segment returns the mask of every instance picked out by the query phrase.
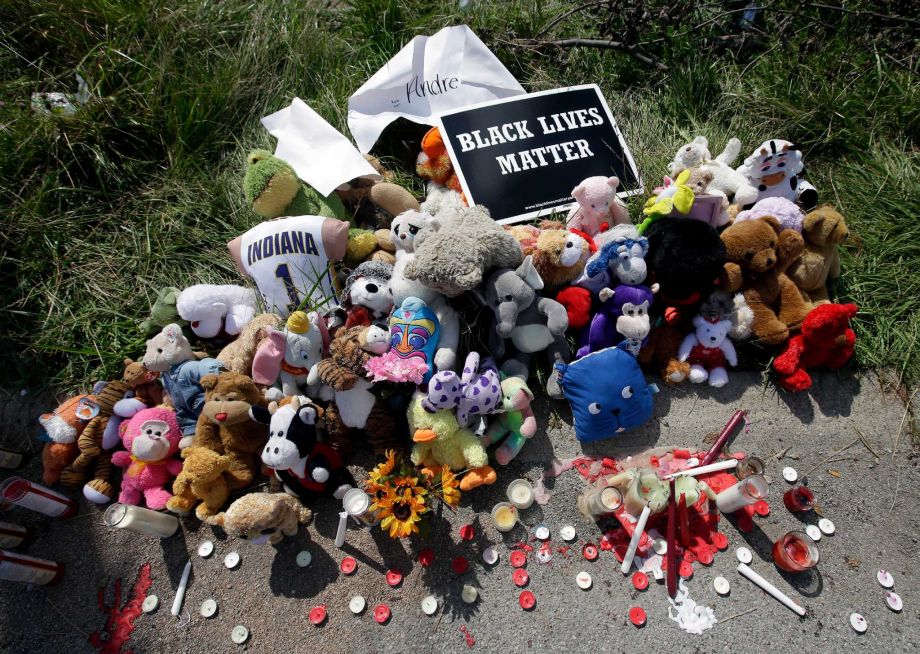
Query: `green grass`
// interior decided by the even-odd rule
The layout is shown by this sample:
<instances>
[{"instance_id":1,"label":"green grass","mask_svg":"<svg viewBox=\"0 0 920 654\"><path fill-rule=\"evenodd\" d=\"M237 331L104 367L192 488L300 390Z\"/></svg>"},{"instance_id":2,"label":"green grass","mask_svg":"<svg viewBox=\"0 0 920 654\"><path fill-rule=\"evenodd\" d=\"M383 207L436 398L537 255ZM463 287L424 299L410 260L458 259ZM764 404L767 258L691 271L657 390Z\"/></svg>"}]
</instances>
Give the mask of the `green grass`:
<instances>
[{"instance_id":1,"label":"green grass","mask_svg":"<svg viewBox=\"0 0 920 654\"><path fill-rule=\"evenodd\" d=\"M845 248L840 296L860 304L858 358L860 365L891 367L907 382L920 381L920 163L917 152L920 104L916 51L919 22L912 18L887 19L896 3L873 3L873 15L846 13L799 2L765 2L755 30L741 31L735 23L745 3L677 2L597 2L560 22L540 38L621 38L670 68L665 74L615 50L534 48L528 42L556 17L582 3L473 1L465 11L455 2L378 0L320 3L219 1L53 0L6 4L0 11L0 191L2 202L0 388L53 383L72 385L118 373L122 356L139 354L144 342L136 330L159 286L238 279L223 245L255 221L242 201L241 182L245 154L253 147L274 147L257 120L299 96L345 133L346 98L410 38L466 21L530 91L592 81L600 84L627 137L648 185L658 181L677 146L703 132L718 150L731 135L741 138L747 150L770 136L801 143L812 180L823 198L842 209L854 235ZM29 110L29 96L34 91L75 90L74 72L83 74L97 100L70 118L41 116ZM409 181L412 151L398 128L381 141L380 152Z\"/></svg>"}]
</instances>

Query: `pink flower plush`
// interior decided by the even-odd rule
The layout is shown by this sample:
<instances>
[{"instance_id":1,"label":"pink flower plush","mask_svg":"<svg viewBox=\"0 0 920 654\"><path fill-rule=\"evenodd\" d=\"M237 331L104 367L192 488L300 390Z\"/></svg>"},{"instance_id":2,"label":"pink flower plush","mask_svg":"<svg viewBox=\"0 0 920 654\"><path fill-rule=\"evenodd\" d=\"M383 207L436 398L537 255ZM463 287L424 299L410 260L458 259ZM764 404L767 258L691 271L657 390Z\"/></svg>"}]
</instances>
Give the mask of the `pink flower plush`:
<instances>
[{"instance_id":1,"label":"pink flower plush","mask_svg":"<svg viewBox=\"0 0 920 654\"><path fill-rule=\"evenodd\" d=\"M572 191L571 195L579 204L570 211L567 220L567 227L577 229L586 233L592 237L614 225L629 223L630 219L626 206L616 195L620 180L616 177L593 176L585 179Z\"/></svg>"},{"instance_id":2,"label":"pink flower plush","mask_svg":"<svg viewBox=\"0 0 920 654\"><path fill-rule=\"evenodd\" d=\"M126 450L117 452L112 456L112 463L126 469L123 475L121 490L118 501L125 504L139 505L143 498L148 508L156 510L163 509L172 494L164 488L182 469L182 462L175 458L182 435L174 410L157 407L139 411L125 425L122 441Z\"/></svg>"},{"instance_id":3,"label":"pink flower plush","mask_svg":"<svg viewBox=\"0 0 920 654\"><path fill-rule=\"evenodd\" d=\"M418 357L400 358L394 350L390 350L383 355L371 358L365 364L365 368L373 377L370 381L377 382L383 381L404 382L410 382L416 384L421 384L430 366Z\"/></svg>"}]
</instances>

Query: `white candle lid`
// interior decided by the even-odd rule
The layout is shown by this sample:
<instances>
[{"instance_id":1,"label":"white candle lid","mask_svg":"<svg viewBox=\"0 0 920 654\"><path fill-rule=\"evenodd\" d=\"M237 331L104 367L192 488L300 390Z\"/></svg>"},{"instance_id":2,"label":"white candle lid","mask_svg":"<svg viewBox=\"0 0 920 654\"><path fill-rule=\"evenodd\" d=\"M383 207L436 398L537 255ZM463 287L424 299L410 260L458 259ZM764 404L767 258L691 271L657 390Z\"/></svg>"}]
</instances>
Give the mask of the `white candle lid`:
<instances>
[{"instance_id":1,"label":"white candle lid","mask_svg":"<svg viewBox=\"0 0 920 654\"><path fill-rule=\"evenodd\" d=\"M877 579L880 584L886 588L892 588L894 585L894 579L892 575L886 570L880 569L877 573Z\"/></svg>"},{"instance_id":2,"label":"white candle lid","mask_svg":"<svg viewBox=\"0 0 920 654\"><path fill-rule=\"evenodd\" d=\"M200 543L197 550L199 556L203 558L207 558L213 553L214 549L214 545L212 541L207 540Z\"/></svg>"},{"instance_id":3,"label":"white candle lid","mask_svg":"<svg viewBox=\"0 0 920 654\"><path fill-rule=\"evenodd\" d=\"M901 599L899 595L892 591L886 591L886 602L888 606L892 611L899 612L903 609L903 604Z\"/></svg>"},{"instance_id":4,"label":"white candle lid","mask_svg":"<svg viewBox=\"0 0 920 654\"><path fill-rule=\"evenodd\" d=\"M312 561L312 554L307 550L302 550L297 554L296 558L296 562L299 567L306 567L310 565Z\"/></svg>"},{"instance_id":5,"label":"white candle lid","mask_svg":"<svg viewBox=\"0 0 920 654\"><path fill-rule=\"evenodd\" d=\"M542 524L538 524L533 528L533 532L534 536L540 540L547 540L550 536L550 530L546 525Z\"/></svg>"},{"instance_id":6,"label":"white candle lid","mask_svg":"<svg viewBox=\"0 0 920 654\"><path fill-rule=\"evenodd\" d=\"M576 576L576 582L579 587L583 590L587 590L591 588L593 582L591 576L588 572L584 571L580 571Z\"/></svg>"},{"instance_id":7,"label":"white candle lid","mask_svg":"<svg viewBox=\"0 0 920 654\"><path fill-rule=\"evenodd\" d=\"M470 604L474 603L478 597L478 592L476 588L468 584L463 586L461 594L461 597L464 602Z\"/></svg>"},{"instance_id":8,"label":"white candle lid","mask_svg":"<svg viewBox=\"0 0 920 654\"><path fill-rule=\"evenodd\" d=\"M144 613L150 613L155 612L159 605L159 598L155 595L148 595L144 600L142 604L142 609Z\"/></svg>"},{"instance_id":9,"label":"white candle lid","mask_svg":"<svg viewBox=\"0 0 920 654\"><path fill-rule=\"evenodd\" d=\"M421 602L421 606L423 613L430 616L437 612L438 608L438 604L437 600L434 596L430 595L423 598Z\"/></svg>"},{"instance_id":10,"label":"white candle lid","mask_svg":"<svg viewBox=\"0 0 920 654\"><path fill-rule=\"evenodd\" d=\"M498 562L500 557L497 549L493 546L489 546L483 551L482 556L482 560L488 565L493 565Z\"/></svg>"},{"instance_id":11,"label":"white candle lid","mask_svg":"<svg viewBox=\"0 0 920 654\"><path fill-rule=\"evenodd\" d=\"M820 528L816 525L808 525L805 530L807 535L811 538L816 542L821 541L822 534Z\"/></svg>"},{"instance_id":12,"label":"white candle lid","mask_svg":"<svg viewBox=\"0 0 920 654\"><path fill-rule=\"evenodd\" d=\"M234 643L239 644L243 644L248 640L249 636L249 630L245 626L241 625L236 625L233 629L231 633L231 639Z\"/></svg>"},{"instance_id":13,"label":"white candle lid","mask_svg":"<svg viewBox=\"0 0 920 654\"><path fill-rule=\"evenodd\" d=\"M863 633L867 631L868 625L864 617L861 614L853 612L849 617L850 623L852 627L855 631L859 633Z\"/></svg>"},{"instance_id":14,"label":"white candle lid","mask_svg":"<svg viewBox=\"0 0 920 654\"><path fill-rule=\"evenodd\" d=\"M240 556L237 552L233 551L226 555L224 560L224 564L228 569L232 569L236 568L239 564L240 560Z\"/></svg>"},{"instance_id":15,"label":"white candle lid","mask_svg":"<svg viewBox=\"0 0 920 654\"><path fill-rule=\"evenodd\" d=\"M353 614L357 615L363 612L366 606L366 601L364 597L360 595L352 597L349 603L349 608Z\"/></svg>"},{"instance_id":16,"label":"white candle lid","mask_svg":"<svg viewBox=\"0 0 920 654\"><path fill-rule=\"evenodd\" d=\"M202 602L200 609L200 613L202 617L208 618L212 617L216 612L218 607L217 602L213 599L207 599Z\"/></svg>"},{"instance_id":17,"label":"white candle lid","mask_svg":"<svg viewBox=\"0 0 920 654\"><path fill-rule=\"evenodd\" d=\"M830 520L826 518L821 518L818 523L818 526L821 532L826 535L831 535L835 533L835 527L834 523Z\"/></svg>"},{"instance_id":18,"label":"white candle lid","mask_svg":"<svg viewBox=\"0 0 920 654\"><path fill-rule=\"evenodd\" d=\"M751 562L753 558L751 551L745 547L739 547L736 551L736 559L742 563L747 564Z\"/></svg>"},{"instance_id":19,"label":"white candle lid","mask_svg":"<svg viewBox=\"0 0 920 654\"><path fill-rule=\"evenodd\" d=\"M798 475L797 471L793 468L788 466L783 469L782 474L784 479L788 482L793 483L798 479Z\"/></svg>"},{"instance_id":20,"label":"white candle lid","mask_svg":"<svg viewBox=\"0 0 920 654\"><path fill-rule=\"evenodd\" d=\"M551 549L547 548L540 548L535 555L536 559L541 563L547 563L552 560L553 556Z\"/></svg>"},{"instance_id":21,"label":"white candle lid","mask_svg":"<svg viewBox=\"0 0 920 654\"><path fill-rule=\"evenodd\" d=\"M574 526L570 525L564 525L560 530L560 535L563 540L567 542L570 542L574 540L576 536L576 531Z\"/></svg>"},{"instance_id":22,"label":"white candle lid","mask_svg":"<svg viewBox=\"0 0 920 654\"><path fill-rule=\"evenodd\" d=\"M725 577L719 576L713 580L713 585L716 591L720 595L728 595L730 592L730 583Z\"/></svg>"},{"instance_id":23,"label":"white candle lid","mask_svg":"<svg viewBox=\"0 0 920 654\"><path fill-rule=\"evenodd\" d=\"M667 551L667 543L666 539L662 538L658 538L652 541L652 547L655 553L659 555L664 555Z\"/></svg>"}]
</instances>

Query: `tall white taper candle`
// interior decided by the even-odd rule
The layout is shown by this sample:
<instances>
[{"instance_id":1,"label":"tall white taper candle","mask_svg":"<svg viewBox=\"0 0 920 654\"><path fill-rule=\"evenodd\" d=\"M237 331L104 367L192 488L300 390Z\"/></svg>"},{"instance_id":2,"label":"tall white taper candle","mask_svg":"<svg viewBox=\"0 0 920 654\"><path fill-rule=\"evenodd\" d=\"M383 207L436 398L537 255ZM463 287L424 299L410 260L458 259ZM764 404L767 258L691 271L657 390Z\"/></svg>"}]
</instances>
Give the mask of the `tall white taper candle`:
<instances>
[{"instance_id":1,"label":"tall white taper candle","mask_svg":"<svg viewBox=\"0 0 920 654\"><path fill-rule=\"evenodd\" d=\"M650 514L650 506L646 504L638 520L621 567L622 574L628 574L632 566L633 560Z\"/></svg>"}]
</instances>

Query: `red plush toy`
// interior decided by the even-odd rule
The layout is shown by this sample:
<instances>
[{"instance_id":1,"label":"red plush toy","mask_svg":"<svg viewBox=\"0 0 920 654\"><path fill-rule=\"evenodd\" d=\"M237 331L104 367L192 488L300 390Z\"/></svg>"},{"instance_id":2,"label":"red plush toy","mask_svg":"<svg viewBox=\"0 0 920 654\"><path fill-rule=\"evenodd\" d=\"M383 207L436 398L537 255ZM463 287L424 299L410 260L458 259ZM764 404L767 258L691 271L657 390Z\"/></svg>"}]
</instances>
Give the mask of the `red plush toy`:
<instances>
[{"instance_id":1,"label":"red plush toy","mask_svg":"<svg viewBox=\"0 0 920 654\"><path fill-rule=\"evenodd\" d=\"M802 391L811 387L812 379L806 370L818 366L835 369L842 367L853 355L856 338L854 331L849 327L849 322L856 314L859 308L854 304L824 304L813 309L804 319L800 333L790 338L783 352L774 359L773 366L779 376L779 383L784 389L794 392Z\"/></svg>"}]
</instances>

